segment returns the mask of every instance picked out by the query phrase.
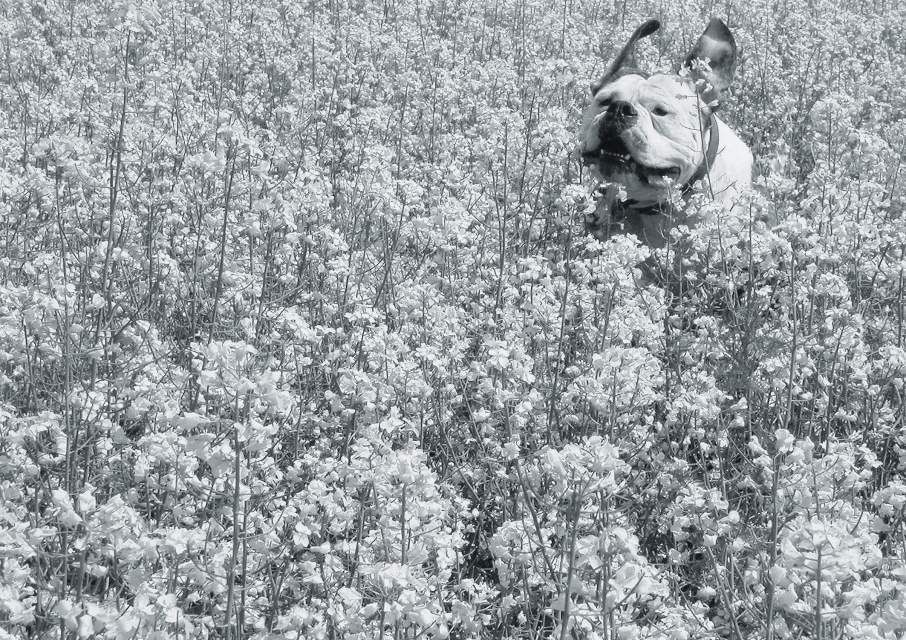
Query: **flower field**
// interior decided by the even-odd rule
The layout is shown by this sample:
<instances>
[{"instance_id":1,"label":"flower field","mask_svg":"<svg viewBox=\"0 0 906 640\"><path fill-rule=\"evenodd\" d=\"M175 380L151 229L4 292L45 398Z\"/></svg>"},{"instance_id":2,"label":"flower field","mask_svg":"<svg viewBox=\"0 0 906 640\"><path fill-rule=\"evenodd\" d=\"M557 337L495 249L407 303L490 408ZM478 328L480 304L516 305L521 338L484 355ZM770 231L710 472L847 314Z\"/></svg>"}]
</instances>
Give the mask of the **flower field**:
<instances>
[{"instance_id":1,"label":"flower field","mask_svg":"<svg viewBox=\"0 0 906 640\"><path fill-rule=\"evenodd\" d=\"M906 4L899 0L629 0L102 0L25 0L0 5L0 628L3 639L290 639L869 640L906 637L906 180ZM638 46L644 66L672 73L713 14L727 20L741 49L732 95L720 111L755 154L755 189L729 208L696 193L668 248L651 250L627 234L602 241L585 232L596 188L574 152L589 86L644 18L656 17L664 27Z\"/></svg>"}]
</instances>

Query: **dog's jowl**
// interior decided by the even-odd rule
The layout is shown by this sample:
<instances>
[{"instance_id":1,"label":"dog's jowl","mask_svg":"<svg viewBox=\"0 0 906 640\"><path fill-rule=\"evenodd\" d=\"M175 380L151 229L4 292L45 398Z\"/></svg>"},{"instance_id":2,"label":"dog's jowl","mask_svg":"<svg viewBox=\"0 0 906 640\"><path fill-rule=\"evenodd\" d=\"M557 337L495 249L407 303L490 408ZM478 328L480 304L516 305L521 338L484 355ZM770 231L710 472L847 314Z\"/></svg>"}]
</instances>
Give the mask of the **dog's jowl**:
<instances>
[{"instance_id":1,"label":"dog's jowl","mask_svg":"<svg viewBox=\"0 0 906 640\"><path fill-rule=\"evenodd\" d=\"M699 181L704 191L720 202L731 203L738 193L751 185L752 156L750 150L731 128L715 114L733 78L736 59L736 43L730 31L721 20L714 18L683 62L680 73L650 75L635 67L634 50L638 40L655 32L660 26L656 20L648 20L636 30L604 75L591 86L592 98L585 112L580 132L580 150L583 162L589 166L596 178L610 185L601 206L605 234L609 234L612 227L620 227L636 234L645 243L653 247L664 246L673 220L673 210L670 206L671 189L677 184L685 197ZM621 186L627 199L618 201L616 185Z\"/></svg>"}]
</instances>

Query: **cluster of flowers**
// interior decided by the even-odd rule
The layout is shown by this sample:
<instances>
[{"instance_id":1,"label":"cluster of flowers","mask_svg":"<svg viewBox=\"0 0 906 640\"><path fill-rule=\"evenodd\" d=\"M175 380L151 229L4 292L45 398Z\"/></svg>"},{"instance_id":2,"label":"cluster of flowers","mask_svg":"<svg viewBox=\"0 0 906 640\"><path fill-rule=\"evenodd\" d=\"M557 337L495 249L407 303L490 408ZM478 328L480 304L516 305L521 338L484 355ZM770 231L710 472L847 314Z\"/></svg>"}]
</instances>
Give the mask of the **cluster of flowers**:
<instances>
[{"instance_id":1,"label":"cluster of flowers","mask_svg":"<svg viewBox=\"0 0 906 640\"><path fill-rule=\"evenodd\" d=\"M696 226L678 226L667 249L650 251L628 235L600 241L583 232L595 196L571 150L589 82L643 17L658 16L665 29L640 47L647 61L668 70L704 22L698 2L429 1L244 2L145 0L138 2L12 3L0 16L4 62L0 71L0 413L0 638L590 638L886 638L906 633L906 480L903 180L906 6L875 0L840 6L827 0L777 8L770 0L727 3L742 54L727 116L755 151L758 188L727 211L697 194L688 205Z\"/></svg>"}]
</instances>

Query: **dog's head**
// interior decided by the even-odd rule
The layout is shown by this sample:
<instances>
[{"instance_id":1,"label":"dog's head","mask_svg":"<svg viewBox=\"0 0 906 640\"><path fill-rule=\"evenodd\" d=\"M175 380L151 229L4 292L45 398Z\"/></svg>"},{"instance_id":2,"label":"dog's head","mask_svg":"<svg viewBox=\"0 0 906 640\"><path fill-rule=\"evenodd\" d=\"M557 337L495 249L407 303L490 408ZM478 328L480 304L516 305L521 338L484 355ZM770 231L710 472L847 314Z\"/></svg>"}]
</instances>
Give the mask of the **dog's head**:
<instances>
[{"instance_id":1,"label":"dog's head","mask_svg":"<svg viewBox=\"0 0 906 640\"><path fill-rule=\"evenodd\" d=\"M721 20L713 18L685 60L680 73L648 75L634 66L634 49L638 40L655 32L660 26L656 20L648 20L636 30L605 74L591 86L592 101L585 111L580 132L580 151L584 163L590 166L600 179L623 184L630 199L640 202L654 202L664 199L670 184L685 184L692 180L704 160L703 139L713 111L732 80L736 61L736 44L728 28Z\"/></svg>"}]
</instances>

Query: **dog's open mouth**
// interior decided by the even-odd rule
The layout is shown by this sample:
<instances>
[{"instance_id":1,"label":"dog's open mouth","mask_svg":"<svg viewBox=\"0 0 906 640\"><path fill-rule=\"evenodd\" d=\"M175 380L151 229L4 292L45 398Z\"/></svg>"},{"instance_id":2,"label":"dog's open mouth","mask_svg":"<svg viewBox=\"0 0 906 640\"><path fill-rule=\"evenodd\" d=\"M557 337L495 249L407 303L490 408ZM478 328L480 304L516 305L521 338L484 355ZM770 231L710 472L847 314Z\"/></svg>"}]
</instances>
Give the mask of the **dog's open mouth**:
<instances>
[{"instance_id":1,"label":"dog's open mouth","mask_svg":"<svg viewBox=\"0 0 906 640\"><path fill-rule=\"evenodd\" d=\"M618 170L635 173L644 180L650 177L663 177L678 178L681 172L678 167L668 167L662 168L648 166L640 163L633 158L629 150L621 139L617 137L605 141L601 147L591 152L582 153L582 162L587 165L597 165L602 174L607 175Z\"/></svg>"}]
</instances>

